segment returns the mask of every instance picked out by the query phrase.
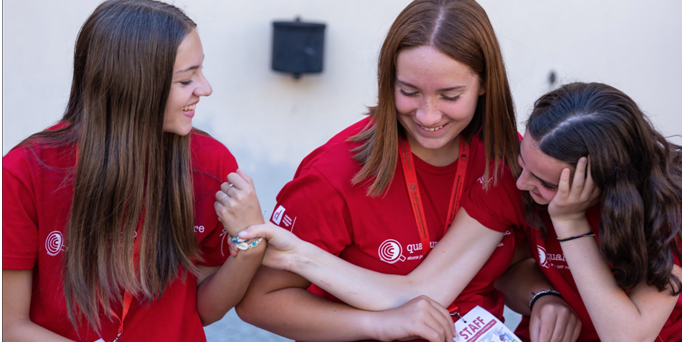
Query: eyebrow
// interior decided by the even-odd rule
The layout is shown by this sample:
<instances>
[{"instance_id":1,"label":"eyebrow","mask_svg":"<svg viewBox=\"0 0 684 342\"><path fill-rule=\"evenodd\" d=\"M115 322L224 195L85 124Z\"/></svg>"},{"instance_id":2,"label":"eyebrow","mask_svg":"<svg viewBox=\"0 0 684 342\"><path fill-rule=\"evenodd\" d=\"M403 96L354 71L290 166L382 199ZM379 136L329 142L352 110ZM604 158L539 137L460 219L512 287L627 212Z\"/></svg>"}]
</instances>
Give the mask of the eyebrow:
<instances>
[{"instance_id":1,"label":"eyebrow","mask_svg":"<svg viewBox=\"0 0 684 342\"><path fill-rule=\"evenodd\" d=\"M529 172L530 174L538 180L545 186L552 188L558 188L558 185L544 180L533 173L531 172ZM521 151L521 147L522 141L521 141L518 146L518 154L523 163L524 165L525 163L525 162L522 156Z\"/></svg>"},{"instance_id":2,"label":"eyebrow","mask_svg":"<svg viewBox=\"0 0 684 342\"><path fill-rule=\"evenodd\" d=\"M438 92L444 92L461 89L467 87L464 85L460 85L462 86L457 86L453 87L438 89ZM413 88L418 89L418 87L407 82L403 81L402 81L397 78L396 81L397 82L406 86Z\"/></svg>"},{"instance_id":3,"label":"eyebrow","mask_svg":"<svg viewBox=\"0 0 684 342\"><path fill-rule=\"evenodd\" d=\"M191 66L187 68L180 70L174 73L174 74L178 74L193 70L200 68L200 65L194 65L196 66ZM203 61L205 56L206 55L203 55Z\"/></svg>"},{"instance_id":4,"label":"eyebrow","mask_svg":"<svg viewBox=\"0 0 684 342\"><path fill-rule=\"evenodd\" d=\"M192 66L178 71L174 74L180 74L189 71L198 69L201 66L197 65L194 65L196 66Z\"/></svg>"}]
</instances>

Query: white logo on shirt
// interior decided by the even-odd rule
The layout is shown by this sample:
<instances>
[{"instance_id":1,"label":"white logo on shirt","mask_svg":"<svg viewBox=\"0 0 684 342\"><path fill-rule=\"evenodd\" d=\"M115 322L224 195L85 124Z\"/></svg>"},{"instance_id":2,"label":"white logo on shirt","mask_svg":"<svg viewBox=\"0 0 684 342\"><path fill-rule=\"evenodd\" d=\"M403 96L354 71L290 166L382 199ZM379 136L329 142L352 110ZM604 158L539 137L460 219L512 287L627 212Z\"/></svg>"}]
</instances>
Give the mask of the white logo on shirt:
<instances>
[{"instance_id":1,"label":"white logo on shirt","mask_svg":"<svg viewBox=\"0 0 684 342\"><path fill-rule=\"evenodd\" d=\"M280 225L284 213L286 209L281 205L274 211L274 212L271 219L276 225Z\"/></svg>"},{"instance_id":2,"label":"white logo on shirt","mask_svg":"<svg viewBox=\"0 0 684 342\"><path fill-rule=\"evenodd\" d=\"M479 183L484 185L485 176L484 174L476 180L478 181L476 182L480 182ZM491 182L492 178L491 176L489 179L489 182Z\"/></svg>"},{"instance_id":3,"label":"white logo on shirt","mask_svg":"<svg viewBox=\"0 0 684 342\"><path fill-rule=\"evenodd\" d=\"M55 256L62 251L66 251L67 247L64 244L64 239L62 233L59 231L52 231L47 237L45 242L45 246L47 254L51 256Z\"/></svg>"},{"instance_id":4,"label":"white logo on shirt","mask_svg":"<svg viewBox=\"0 0 684 342\"><path fill-rule=\"evenodd\" d=\"M402 248L401 244L397 241L392 239L388 239L383 242L378 249L378 253L381 260L387 263L392 264L398 261L405 262L406 258L402 253Z\"/></svg>"},{"instance_id":5,"label":"white logo on shirt","mask_svg":"<svg viewBox=\"0 0 684 342\"><path fill-rule=\"evenodd\" d=\"M548 263L546 251L544 247L537 245L538 255L539 261L539 265L545 268L550 268L549 261Z\"/></svg>"}]
</instances>

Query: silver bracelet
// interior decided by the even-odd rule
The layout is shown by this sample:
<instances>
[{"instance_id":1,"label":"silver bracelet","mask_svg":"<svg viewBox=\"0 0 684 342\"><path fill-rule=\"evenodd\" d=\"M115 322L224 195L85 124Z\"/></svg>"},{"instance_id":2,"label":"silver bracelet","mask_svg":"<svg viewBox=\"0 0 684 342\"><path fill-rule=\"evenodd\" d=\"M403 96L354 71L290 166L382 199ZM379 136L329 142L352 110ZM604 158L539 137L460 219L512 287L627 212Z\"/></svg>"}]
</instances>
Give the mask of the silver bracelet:
<instances>
[{"instance_id":1,"label":"silver bracelet","mask_svg":"<svg viewBox=\"0 0 684 342\"><path fill-rule=\"evenodd\" d=\"M262 237L255 238L246 240L241 238L237 237L230 236L230 241L235 244L236 247L240 250L245 250L253 248L257 246L263 239Z\"/></svg>"},{"instance_id":2,"label":"silver bracelet","mask_svg":"<svg viewBox=\"0 0 684 342\"><path fill-rule=\"evenodd\" d=\"M545 289L534 293L529 303L529 307L531 312L533 307L533 306L536 301L540 298L547 295L551 295L556 296L562 299L563 298L559 292L555 290L551 289Z\"/></svg>"}]
</instances>

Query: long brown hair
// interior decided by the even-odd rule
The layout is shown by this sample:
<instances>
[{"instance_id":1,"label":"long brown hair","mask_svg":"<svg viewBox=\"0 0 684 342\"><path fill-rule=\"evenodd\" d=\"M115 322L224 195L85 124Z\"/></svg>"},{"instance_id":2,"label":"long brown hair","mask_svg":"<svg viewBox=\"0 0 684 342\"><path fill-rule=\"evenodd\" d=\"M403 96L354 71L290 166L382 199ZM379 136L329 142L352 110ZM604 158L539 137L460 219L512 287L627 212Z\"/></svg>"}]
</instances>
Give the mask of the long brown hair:
<instances>
[{"instance_id":1,"label":"long brown hair","mask_svg":"<svg viewBox=\"0 0 684 342\"><path fill-rule=\"evenodd\" d=\"M490 160L494 160L494 184L497 180L501 162L517 168L517 131L512 99L498 42L485 11L473 0L416 0L407 6L399 15L391 27L380 52L378 67L378 105L369 109L371 123L364 131L349 140L364 143L352 151L356 153L354 158L364 165L352 180L353 185L373 178L367 194L375 197L383 193L394 176L397 161L399 136L405 134L403 127L398 123L394 92L397 56L402 50L422 46L432 46L447 55L471 68L485 88L485 94L479 97L475 114L471 122L460 134L468 141L481 130L487 158L484 179L489 180Z\"/></svg>"},{"instance_id":2,"label":"long brown hair","mask_svg":"<svg viewBox=\"0 0 684 342\"><path fill-rule=\"evenodd\" d=\"M599 233L600 250L608 263L612 265L618 285L629 290L645 279L649 285L656 287L662 291L670 284L673 294L681 293L681 281L672 275L673 263L673 250L681 260L681 208L682 204L681 171L681 146L670 143L657 131L632 99L617 89L601 83L571 83L547 94L536 101L533 111L528 121L526 133L538 142L539 148L544 154L574 166L580 157L587 156L591 158L590 169L592 177L601 191L599 202L602 206ZM526 195L528 211L536 214L530 198ZM545 233L545 225L534 224Z\"/></svg>"},{"instance_id":3,"label":"long brown hair","mask_svg":"<svg viewBox=\"0 0 684 342\"><path fill-rule=\"evenodd\" d=\"M99 313L110 314L110 302L121 302L124 289L140 299L150 301L162 295L168 284L187 271L196 272L194 261L200 258L198 245L193 232L193 190L190 171L190 137L166 133L162 130L166 103L169 95L176 52L183 39L196 27L195 23L174 6L151 0L110 0L100 4L80 29L75 48L73 81L69 101L62 121L67 125L60 129L38 133L26 140L39 138L56 146L78 146L73 198L66 234L66 244L69 248L63 266L64 293L69 317L76 328L84 316L96 331L100 329ZM134 257L136 238L138 242L138 256ZM136 237L136 228L140 225L140 234Z\"/></svg>"}]
</instances>

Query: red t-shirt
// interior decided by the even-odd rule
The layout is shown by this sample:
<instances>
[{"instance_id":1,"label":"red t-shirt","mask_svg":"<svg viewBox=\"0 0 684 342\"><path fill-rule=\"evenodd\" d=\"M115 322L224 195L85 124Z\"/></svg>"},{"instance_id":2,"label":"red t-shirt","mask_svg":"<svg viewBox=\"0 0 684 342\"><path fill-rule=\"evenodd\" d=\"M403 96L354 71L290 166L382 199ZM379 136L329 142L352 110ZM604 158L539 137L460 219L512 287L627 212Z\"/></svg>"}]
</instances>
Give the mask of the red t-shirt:
<instances>
[{"instance_id":1,"label":"red t-shirt","mask_svg":"<svg viewBox=\"0 0 684 342\"><path fill-rule=\"evenodd\" d=\"M521 203L522 197L508 168L498 185L491 188L490 193L485 194L480 188L473 187L463 205L469 214L484 225L494 229L513 226L523 233L528 243L531 252L543 273L578 315L582 323L582 329L578 341L599 341L598 336L576 286L553 227L549 224L547 228L548 233L546 239L542 238L540 232L527 224L523 214ZM682 331L681 310L682 298L680 293L677 304L664 326L659 335L663 342L678 341L682 339ZM587 217L592 229L596 233L599 226L600 216L600 208L596 206L587 210ZM515 333L522 339L529 341L529 317L524 316ZM679 260L675 258L676 263L680 265Z\"/></svg>"},{"instance_id":2,"label":"red t-shirt","mask_svg":"<svg viewBox=\"0 0 684 342\"><path fill-rule=\"evenodd\" d=\"M349 151L360 144L345 141L364 129L370 118L366 118L344 130L306 157L300 165L293 180L285 185L277 197L277 203L270 221L291 231L298 236L351 263L381 273L406 275L419 265L423 257L421 242L408 194L401 164L397 163L394 177L385 196L366 197L367 183L352 186L351 179L361 169L361 165L352 159L353 154ZM443 237L450 197L458 162L442 167L436 167L421 160L414 155L420 191L432 247ZM509 266L514 250L514 240L512 234L507 234L486 264L455 301L461 313L465 314L475 306L480 305L502 319L504 301L501 293L493 288L493 283ZM473 138L470 148L471 156L466 173L465 188L476 183L484 171L485 161L484 144L477 138ZM311 291L327 299L336 300L333 296L312 285Z\"/></svg>"},{"instance_id":3,"label":"red t-shirt","mask_svg":"<svg viewBox=\"0 0 684 342\"><path fill-rule=\"evenodd\" d=\"M92 342L102 338L106 341L111 341L116 337L119 324L117 319L110 320L104 315L99 318L102 323L102 336L97 335L86 322L79 326L80 340L67 316L62 279L62 257L69 246L64 246L65 230L72 202L73 178L69 177L75 169L75 150L66 148L57 148L34 142L31 146L33 151L27 146L16 147L3 158L3 269L24 270L33 270L33 283L30 312L31 321L45 328L70 339ZM194 231L200 246L204 261L198 264L209 266L221 266L230 254L221 235L222 229L214 210L215 192L219 189L227 174L238 169L234 158L222 144L210 137L194 131L191 138L191 151L194 194ZM140 303L134 299L124 322L123 340L152 341L206 341L202 324L197 311L197 278L189 272L184 282L179 278L169 285L161 297L150 304ZM112 307L121 317L121 305Z\"/></svg>"}]
</instances>

